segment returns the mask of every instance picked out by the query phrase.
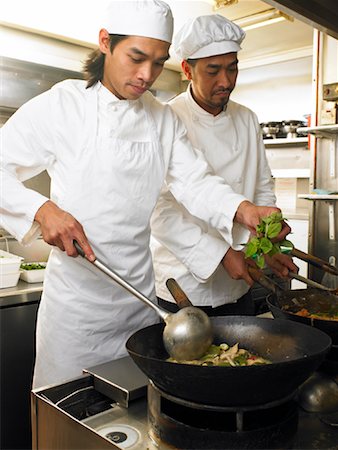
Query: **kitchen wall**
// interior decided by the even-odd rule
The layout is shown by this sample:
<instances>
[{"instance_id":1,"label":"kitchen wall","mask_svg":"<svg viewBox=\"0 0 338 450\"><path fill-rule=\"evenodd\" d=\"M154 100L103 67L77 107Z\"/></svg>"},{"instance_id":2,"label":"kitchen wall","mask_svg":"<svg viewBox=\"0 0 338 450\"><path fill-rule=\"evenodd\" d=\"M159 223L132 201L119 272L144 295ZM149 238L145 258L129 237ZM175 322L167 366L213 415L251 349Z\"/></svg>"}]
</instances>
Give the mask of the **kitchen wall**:
<instances>
[{"instance_id":1,"label":"kitchen wall","mask_svg":"<svg viewBox=\"0 0 338 450\"><path fill-rule=\"evenodd\" d=\"M245 60L241 69L240 52L239 55L239 73L237 85L232 95L232 99L247 106L257 113L259 123L272 121L293 120L305 120L305 116L311 113L312 107L312 55L284 61L276 61L271 64L261 64L255 67L245 67ZM299 194L305 194L309 192L310 186L309 179L310 175L311 157L307 142L294 145L276 145L272 142L266 145L266 153L274 178L277 202L292 229L292 234L289 238L298 249L308 253L309 205L306 200L297 198ZM307 264L296 259L300 275L307 276L308 272ZM304 284L296 280L292 280L291 285L292 289L306 288Z\"/></svg>"},{"instance_id":2,"label":"kitchen wall","mask_svg":"<svg viewBox=\"0 0 338 450\"><path fill-rule=\"evenodd\" d=\"M260 122L290 120L300 119L304 121L304 115L310 114L311 110L312 78L312 56L303 57L298 59L273 63L249 68L241 68L240 52L239 54L239 74L236 88L232 95L232 99L247 106L257 113Z\"/></svg>"}]
</instances>

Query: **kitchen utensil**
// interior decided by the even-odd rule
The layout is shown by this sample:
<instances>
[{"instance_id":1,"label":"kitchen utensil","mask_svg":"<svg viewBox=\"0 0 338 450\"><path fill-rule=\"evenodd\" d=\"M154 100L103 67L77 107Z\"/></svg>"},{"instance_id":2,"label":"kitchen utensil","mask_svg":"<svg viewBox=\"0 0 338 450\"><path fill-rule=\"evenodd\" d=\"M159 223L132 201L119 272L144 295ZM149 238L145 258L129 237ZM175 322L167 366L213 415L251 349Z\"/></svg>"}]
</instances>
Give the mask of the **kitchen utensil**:
<instances>
[{"instance_id":1,"label":"kitchen utensil","mask_svg":"<svg viewBox=\"0 0 338 450\"><path fill-rule=\"evenodd\" d=\"M329 258L329 262L321 259L313 255L304 252L298 249L294 248L289 252L288 252L290 255L298 258L314 266L315 267L319 268L326 272L336 276L338 276L338 270L334 263L330 262ZM332 258L331 261L333 261Z\"/></svg>"},{"instance_id":2,"label":"kitchen utensil","mask_svg":"<svg viewBox=\"0 0 338 450\"><path fill-rule=\"evenodd\" d=\"M326 286L330 288L334 288L338 289L338 276L336 276L326 272L323 277L321 283ZM329 259L329 264L333 266L337 265L336 264L336 259L334 256L330 256Z\"/></svg>"},{"instance_id":3,"label":"kitchen utensil","mask_svg":"<svg viewBox=\"0 0 338 450\"><path fill-rule=\"evenodd\" d=\"M289 277L292 278L296 279L312 287L326 291L331 293L335 295L338 295L338 289L336 288L331 288L307 278L293 272L289 272Z\"/></svg>"},{"instance_id":4,"label":"kitchen utensil","mask_svg":"<svg viewBox=\"0 0 338 450\"><path fill-rule=\"evenodd\" d=\"M204 354L211 344L213 339L212 327L208 316L200 309L192 306L180 310L176 313L169 313L155 304L115 272L107 267L97 259L91 263L108 276L133 295L150 307L163 319L166 324L163 333L163 343L168 353L176 360L186 360L198 358ZM85 258L85 253L75 240L74 245L79 254Z\"/></svg>"},{"instance_id":5,"label":"kitchen utensil","mask_svg":"<svg viewBox=\"0 0 338 450\"><path fill-rule=\"evenodd\" d=\"M191 306L193 306L189 299L185 293L179 285L175 279L171 278L166 281L166 285L169 291L180 309Z\"/></svg>"},{"instance_id":6,"label":"kitchen utensil","mask_svg":"<svg viewBox=\"0 0 338 450\"><path fill-rule=\"evenodd\" d=\"M319 366L330 348L331 340L326 334L314 328L290 321L249 316L210 317L214 333L214 344L226 343L232 345L239 343L240 347L269 359L273 363L266 365L230 367L220 366L199 366L172 362L167 360L168 356L162 341L163 324L156 324L138 331L129 338L126 345L128 352L138 366L161 390L174 396L193 402L210 405L233 406L250 406L273 402L291 395Z\"/></svg>"},{"instance_id":7,"label":"kitchen utensil","mask_svg":"<svg viewBox=\"0 0 338 450\"><path fill-rule=\"evenodd\" d=\"M282 129L288 139L295 138L297 137L297 128L301 127L303 125L302 121L298 120L286 120L282 122Z\"/></svg>"},{"instance_id":8,"label":"kitchen utensil","mask_svg":"<svg viewBox=\"0 0 338 450\"><path fill-rule=\"evenodd\" d=\"M333 378L323 373L318 372L314 374L300 387L298 395L298 402L305 411L314 412L337 412L338 408L338 383Z\"/></svg>"},{"instance_id":9,"label":"kitchen utensil","mask_svg":"<svg viewBox=\"0 0 338 450\"><path fill-rule=\"evenodd\" d=\"M281 122L265 122L267 123L262 123L260 124L264 138L268 138L266 139L272 138L276 138L281 128Z\"/></svg>"},{"instance_id":10,"label":"kitchen utensil","mask_svg":"<svg viewBox=\"0 0 338 450\"><path fill-rule=\"evenodd\" d=\"M312 288L291 290L283 290L269 279L263 272L251 266L248 270L252 278L273 293L267 296L266 302L274 317L280 319L286 319L308 325L319 329L327 334L332 340L333 346L328 357L331 361L326 364L330 366L329 370L334 369L333 365L338 369L338 360L338 321L327 318L312 318L296 314L296 312L304 308L310 311L314 309L323 314L328 314L333 308L338 307L338 297L329 292ZM264 278L264 284L261 283Z\"/></svg>"}]
</instances>

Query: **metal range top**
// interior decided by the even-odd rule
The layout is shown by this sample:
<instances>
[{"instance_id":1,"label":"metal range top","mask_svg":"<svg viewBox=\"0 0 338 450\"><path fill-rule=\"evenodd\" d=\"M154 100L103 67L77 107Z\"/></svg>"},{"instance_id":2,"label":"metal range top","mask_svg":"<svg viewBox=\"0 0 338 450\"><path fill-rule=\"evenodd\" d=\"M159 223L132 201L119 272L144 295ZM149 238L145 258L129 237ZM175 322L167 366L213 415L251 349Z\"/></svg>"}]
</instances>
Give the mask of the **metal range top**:
<instances>
[{"instance_id":1,"label":"metal range top","mask_svg":"<svg viewBox=\"0 0 338 450\"><path fill-rule=\"evenodd\" d=\"M147 387L150 382L129 357L85 369L83 376L60 385L53 386L33 391L32 396L33 449L83 450L92 449L100 450L116 448L134 450L156 449L191 448L197 450L199 446L174 447L156 439L153 428L149 426L148 417ZM338 450L338 413L328 415L309 413L296 406L298 410L298 427L288 446L282 445L273 448L290 448L299 450L312 449ZM217 448L227 448L225 445Z\"/></svg>"}]
</instances>

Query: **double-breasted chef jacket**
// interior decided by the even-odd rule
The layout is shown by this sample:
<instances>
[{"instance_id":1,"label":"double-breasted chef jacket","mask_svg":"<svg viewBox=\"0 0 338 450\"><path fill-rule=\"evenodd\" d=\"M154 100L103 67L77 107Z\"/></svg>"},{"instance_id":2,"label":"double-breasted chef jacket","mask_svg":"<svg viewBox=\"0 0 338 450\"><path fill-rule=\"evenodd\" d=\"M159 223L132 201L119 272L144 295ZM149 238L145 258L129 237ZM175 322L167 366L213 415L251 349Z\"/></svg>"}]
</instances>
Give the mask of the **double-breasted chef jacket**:
<instances>
[{"instance_id":1,"label":"double-breasted chef jacket","mask_svg":"<svg viewBox=\"0 0 338 450\"><path fill-rule=\"evenodd\" d=\"M164 182L174 195L189 211L219 230L228 242L232 243L233 221L236 210L245 197L236 193L219 178L215 176L202 156L198 156L188 141L185 128L169 107L160 103L148 91L138 100L120 100L100 83L87 89L84 80L66 80L26 103L10 118L2 129L3 156L1 165L3 188L1 224L7 231L24 244L31 242L39 233L38 224L33 220L37 211L48 199L37 192L25 188L22 182L46 169L51 177L51 200L70 213L81 223L97 257L145 295L155 300L154 277L149 243L150 237L150 218ZM152 310L104 275L83 258L71 258L55 246L49 257L37 322L37 350L33 387L38 387L60 382L80 375L85 368L126 355L125 343L129 336L139 329L156 322L158 318Z\"/></svg>"},{"instance_id":2,"label":"double-breasted chef jacket","mask_svg":"<svg viewBox=\"0 0 338 450\"><path fill-rule=\"evenodd\" d=\"M157 296L168 301L174 301L166 288L165 281L169 276L175 278L197 306L209 306L216 307L229 303L234 303L250 289L244 280L233 280L220 263L231 245L223 239L218 230L190 214L184 206L178 202L165 186L152 217L152 235L151 246L153 254ZM169 102L171 107L181 119L187 128L188 136L193 146L201 151L217 175L221 177L238 193L244 196L254 203L261 206L275 206L276 200L271 172L268 163L258 120L254 112L230 99L224 111L215 116L206 111L197 104L191 93L191 84L186 91ZM240 238L232 244L234 248L242 249L246 241L240 232ZM241 228L237 223L234 228ZM170 228L170 233L165 232Z\"/></svg>"}]
</instances>

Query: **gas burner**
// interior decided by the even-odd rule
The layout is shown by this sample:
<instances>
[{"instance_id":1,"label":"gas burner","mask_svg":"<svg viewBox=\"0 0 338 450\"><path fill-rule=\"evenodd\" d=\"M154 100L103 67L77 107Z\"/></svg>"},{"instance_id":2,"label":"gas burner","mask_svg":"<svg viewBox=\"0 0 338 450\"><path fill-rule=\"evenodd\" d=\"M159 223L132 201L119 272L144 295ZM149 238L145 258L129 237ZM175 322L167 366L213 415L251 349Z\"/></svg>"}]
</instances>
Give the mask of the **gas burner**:
<instances>
[{"instance_id":1,"label":"gas burner","mask_svg":"<svg viewBox=\"0 0 338 450\"><path fill-rule=\"evenodd\" d=\"M141 435L137 429L128 425L116 423L113 425L107 425L100 428L96 430L98 434L110 440L119 447L124 449L128 449L133 447L141 441Z\"/></svg>"},{"instance_id":2,"label":"gas burner","mask_svg":"<svg viewBox=\"0 0 338 450\"><path fill-rule=\"evenodd\" d=\"M148 415L150 427L149 433L153 440L161 447L162 443L171 447L182 449L223 449L227 448L236 449L273 449L288 448L297 430L298 420L298 407L293 395L281 400L267 404L248 407L227 407L197 404L174 397L161 391L150 381L148 388Z\"/></svg>"}]
</instances>

